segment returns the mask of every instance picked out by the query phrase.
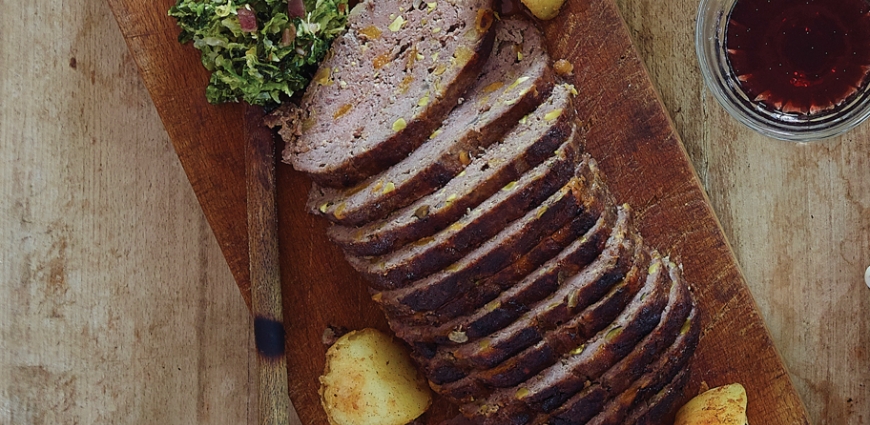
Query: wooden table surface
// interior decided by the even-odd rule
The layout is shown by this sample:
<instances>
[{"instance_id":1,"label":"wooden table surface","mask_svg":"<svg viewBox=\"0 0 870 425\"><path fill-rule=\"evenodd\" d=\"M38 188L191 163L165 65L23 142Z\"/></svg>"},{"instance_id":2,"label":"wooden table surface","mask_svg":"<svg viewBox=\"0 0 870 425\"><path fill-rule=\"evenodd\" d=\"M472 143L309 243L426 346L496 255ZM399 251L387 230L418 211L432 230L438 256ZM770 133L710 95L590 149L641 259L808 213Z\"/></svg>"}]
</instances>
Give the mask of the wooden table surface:
<instances>
[{"instance_id":1,"label":"wooden table surface","mask_svg":"<svg viewBox=\"0 0 870 425\"><path fill-rule=\"evenodd\" d=\"M101 0L35 1L6 4L0 18L0 357L0 424L83 423L254 423L252 335L246 309L105 1ZM870 292L861 277L870 262L870 122L842 137L808 145L776 141L754 134L731 119L703 87L693 48L695 0L619 0L619 4L637 46L689 152L814 424L870 424Z\"/></svg>"}]
</instances>

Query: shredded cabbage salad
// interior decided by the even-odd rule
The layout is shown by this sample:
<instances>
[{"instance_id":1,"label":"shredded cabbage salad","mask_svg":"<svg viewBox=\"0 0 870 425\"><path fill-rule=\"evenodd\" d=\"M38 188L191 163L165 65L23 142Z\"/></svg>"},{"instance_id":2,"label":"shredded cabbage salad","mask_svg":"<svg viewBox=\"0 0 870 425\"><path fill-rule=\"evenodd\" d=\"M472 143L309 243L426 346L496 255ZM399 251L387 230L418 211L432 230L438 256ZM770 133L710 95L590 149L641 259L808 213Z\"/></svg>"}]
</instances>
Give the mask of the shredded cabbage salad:
<instances>
[{"instance_id":1,"label":"shredded cabbage salad","mask_svg":"<svg viewBox=\"0 0 870 425\"><path fill-rule=\"evenodd\" d=\"M212 72L205 95L210 103L237 102L241 100L256 105L274 105L280 103L283 95L289 97L306 87L317 65L326 54L333 39L345 31L348 8L347 0L290 0L289 6L287 0L179 0L167 13L176 19L182 30L178 38L181 43L193 42L193 46L201 51L201 59L204 67Z\"/></svg>"}]
</instances>

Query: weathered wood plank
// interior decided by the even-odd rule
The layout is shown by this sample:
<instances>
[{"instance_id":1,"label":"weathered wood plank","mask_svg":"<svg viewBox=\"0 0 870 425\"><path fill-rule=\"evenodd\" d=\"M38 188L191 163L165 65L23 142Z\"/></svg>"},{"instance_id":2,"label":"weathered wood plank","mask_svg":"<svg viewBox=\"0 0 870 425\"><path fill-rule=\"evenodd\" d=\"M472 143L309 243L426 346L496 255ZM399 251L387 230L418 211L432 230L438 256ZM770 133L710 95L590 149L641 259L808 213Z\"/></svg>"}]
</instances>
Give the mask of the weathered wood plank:
<instances>
[{"instance_id":1,"label":"weathered wood plank","mask_svg":"<svg viewBox=\"0 0 870 425\"><path fill-rule=\"evenodd\" d=\"M650 241L683 260L688 278L696 284L698 296L704 306L707 328L695 367L693 387L701 380L714 384L737 380L745 383L755 402L751 414L755 422L773 424L805 423L805 414L754 304L736 262L686 154L634 48L614 2L595 0L587 2L571 2L561 18L546 26L553 53L575 62L575 79L585 101L579 104L590 130L590 149L600 161L620 199L633 204L643 217L642 231ZM239 218L244 216L244 201L238 201L243 180L231 178L240 170L240 114L237 108L207 106L200 95L206 80L192 49L173 45L177 30L164 13L170 2L140 3L127 0L110 0L146 83L206 213L245 295L247 290L244 239ZM305 423L323 423L324 418L316 399L316 377L322 369L324 348L318 344L325 325L385 327L382 317L368 300L365 288L324 236L325 223L306 215L301 208L308 187L306 179L285 166L279 168L279 206L285 299L290 311L306 313L287 318L289 340L291 395Z\"/></svg>"},{"instance_id":2,"label":"weathered wood plank","mask_svg":"<svg viewBox=\"0 0 870 425\"><path fill-rule=\"evenodd\" d=\"M254 360L248 312L139 74L106 2L82 1L4 2L0 27L0 209L0 424L252 423L255 400L248 399Z\"/></svg>"},{"instance_id":3,"label":"weathered wood plank","mask_svg":"<svg viewBox=\"0 0 870 425\"><path fill-rule=\"evenodd\" d=\"M867 320L859 319L870 307L870 292L862 283L862 273L870 264L870 122L843 136L807 145L778 141L758 135L732 120L703 87L693 45L697 0L620 0L620 8L631 29L631 35L688 150L748 283L802 399L807 405L811 423L829 425L870 423L870 385L866 371L870 371L870 331Z\"/></svg>"}]
</instances>

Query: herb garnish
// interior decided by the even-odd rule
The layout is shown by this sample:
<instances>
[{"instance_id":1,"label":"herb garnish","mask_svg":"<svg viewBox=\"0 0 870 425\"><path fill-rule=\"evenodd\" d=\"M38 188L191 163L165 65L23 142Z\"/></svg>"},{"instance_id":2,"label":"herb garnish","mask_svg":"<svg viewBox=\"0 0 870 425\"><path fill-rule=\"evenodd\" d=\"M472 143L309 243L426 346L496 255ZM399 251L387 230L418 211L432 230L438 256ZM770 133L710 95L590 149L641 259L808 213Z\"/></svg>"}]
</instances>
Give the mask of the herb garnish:
<instances>
[{"instance_id":1,"label":"herb garnish","mask_svg":"<svg viewBox=\"0 0 870 425\"><path fill-rule=\"evenodd\" d=\"M169 15L176 18L182 30L178 41L185 43L192 41L195 48L200 49L203 66L212 72L206 94L209 103L236 102L240 100L257 105L278 104L282 95L291 96L297 91L304 89L320 61L329 49L332 40L345 30L348 8L347 0L304 0L305 16L290 17L287 0L179 0L169 11Z\"/></svg>"}]
</instances>

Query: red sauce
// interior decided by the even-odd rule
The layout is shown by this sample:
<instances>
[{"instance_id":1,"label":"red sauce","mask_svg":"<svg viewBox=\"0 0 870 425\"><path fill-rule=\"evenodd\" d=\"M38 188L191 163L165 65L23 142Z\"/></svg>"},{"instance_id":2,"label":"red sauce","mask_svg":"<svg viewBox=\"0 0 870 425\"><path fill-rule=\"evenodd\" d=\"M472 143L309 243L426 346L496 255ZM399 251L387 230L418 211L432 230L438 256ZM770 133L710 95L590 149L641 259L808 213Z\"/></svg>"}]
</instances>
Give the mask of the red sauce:
<instances>
[{"instance_id":1,"label":"red sauce","mask_svg":"<svg viewBox=\"0 0 870 425\"><path fill-rule=\"evenodd\" d=\"M730 13L726 31L726 45L729 63L743 90L751 100L761 103L771 110L807 115L832 110L840 106L867 84L870 67L870 3L866 0L738 0Z\"/></svg>"}]
</instances>

